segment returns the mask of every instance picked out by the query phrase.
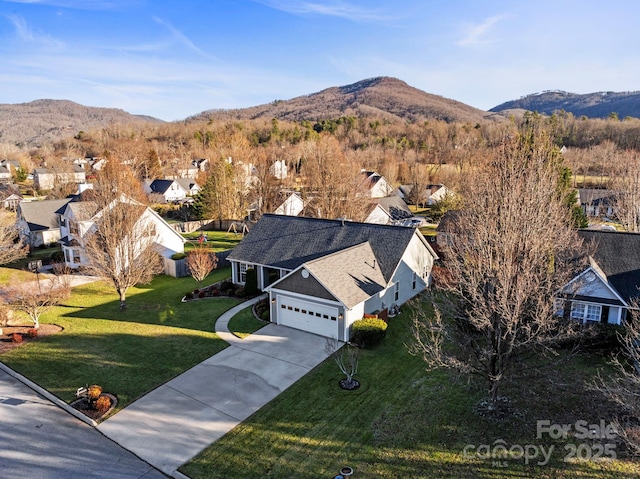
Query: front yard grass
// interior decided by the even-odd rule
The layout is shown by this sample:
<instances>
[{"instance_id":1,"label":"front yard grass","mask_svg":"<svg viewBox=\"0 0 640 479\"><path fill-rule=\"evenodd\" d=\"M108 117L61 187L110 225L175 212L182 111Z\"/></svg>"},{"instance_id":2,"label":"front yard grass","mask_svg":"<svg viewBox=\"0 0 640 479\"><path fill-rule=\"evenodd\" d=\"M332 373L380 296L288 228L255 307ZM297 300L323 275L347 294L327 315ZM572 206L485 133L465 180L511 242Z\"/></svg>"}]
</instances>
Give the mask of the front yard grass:
<instances>
[{"instance_id":1,"label":"front yard grass","mask_svg":"<svg viewBox=\"0 0 640 479\"><path fill-rule=\"evenodd\" d=\"M556 443L551 465L537 465L537 458L526 465L524 459L486 459L475 456L465 457L462 452L467 445L493 447L503 441L507 448L513 445L541 444L547 447L555 442L548 439L536 439L536 420L545 420L565 425L583 419L596 424L601 418L610 421L611 404L591 391L587 385L598 369L606 367L605 361L598 356L588 355L574 357L561 367L544 369L530 368L526 378L505 386L503 393L512 399L518 413L505 420L491 420L475 414L472 408L487 394L483 383L458 377L445 371L426 372L423 361L408 354L405 344L409 342L409 307L401 315L391 319L385 341L377 349L361 351L360 368L356 377L363 385L356 391L343 391L338 386L341 375L333 361L326 361L179 470L194 479L294 477L305 478L334 477L343 466L354 467L354 477L373 478L542 478L605 478L640 477L640 466L631 460L563 462L567 443L581 443L570 439Z\"/></svg>"},{"instance_id":2,"label":"front yard grass","mask_svg":"<svg viewBox=\"0 0 640 479\"><path fill-rule=\"evenodd\" d=\"M65 330L21 346L0 356L1 361L68 402L74 399L75 389L86 384L100 384L106 391L118 396L118 410L127 405L140 396L223 349L228 345L215 334L215 322L221 313L237 304L240 300L230 298L180 302L182 296L197 285L192 278L174 278L161 275L148 285L144 285L128 290L126 311L120 311L118 297L112 287L100 281L75 288L70 298L41 318L41 322L57 324ZM206 285L229 277L230 270L226 268L214 271L205 281Z\"/></svg>"},{"instance_id":3,"label":"front yard grass","mask_svg":"<svg viewBox=\"0 0 640 479\"><path fill-rule=\"evenodd\" d=\"M244 338L266 325L266 323L255 318L251 307L247 307L234 316L229 322L228 325L229 330L236 336L240 338Z\"/></svg>"}]
</instances>

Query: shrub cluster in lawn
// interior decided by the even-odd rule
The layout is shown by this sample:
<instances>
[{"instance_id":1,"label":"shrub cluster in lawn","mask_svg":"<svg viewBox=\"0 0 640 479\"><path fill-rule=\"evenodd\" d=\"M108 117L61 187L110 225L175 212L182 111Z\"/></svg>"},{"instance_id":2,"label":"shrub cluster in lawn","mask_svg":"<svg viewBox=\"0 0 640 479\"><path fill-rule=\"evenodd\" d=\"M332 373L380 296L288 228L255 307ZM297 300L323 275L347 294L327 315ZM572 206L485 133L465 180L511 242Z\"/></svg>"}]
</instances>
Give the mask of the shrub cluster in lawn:
<instances>
[{"instance_id":1,"label":"shrub cluster in lawn","mask_svg":"<svg viewBox=\"0 0 640 479\"><path fill-rule=\"evenodd\" d=\"M225 281L207 286L200 289L195 289L192 291L185 294L184 299L189 300L223 296L228 297L237 297L241 298L249 296L247 293L246 288L241 286L235 286L231 281L225 280Z\"/></svg>"},{"instance_id":2,"label":"shrub cluster in lawn","mask_svg":"<svg viewBox=\"0 0 640 479\"><path fill-rule=\"evenodd\" d=\"M266 298L259 301L254 307L255 315L264 321L270 321L270 311L269 302Z\"/></svg>"},{"instance_id":3,"label":"shrub cluster in lawn","mask_svg":"<svg viewBox=\"0 0 640 479\"><path fill-rule=\"evenodd\" d=\"M387 324L384 320L377 318L366 317L356 321L351 325L351 336L350 341L361 347L371 347L380 343L386 335Z\"/></svg>"},{"instance_id":4,"label":"shrub cluster in lawn","mask_svg":"<svg viewBox=\"0 0 640 479\"><path fill-rule=\"evenodd\" d=\"M109 409L111 405L111 401L109 397L105 395L101 395L101 396L97 398L94 405L95 409L96 410L100 412L104 412L108 410Z\"/></svg>"}]
</instances>

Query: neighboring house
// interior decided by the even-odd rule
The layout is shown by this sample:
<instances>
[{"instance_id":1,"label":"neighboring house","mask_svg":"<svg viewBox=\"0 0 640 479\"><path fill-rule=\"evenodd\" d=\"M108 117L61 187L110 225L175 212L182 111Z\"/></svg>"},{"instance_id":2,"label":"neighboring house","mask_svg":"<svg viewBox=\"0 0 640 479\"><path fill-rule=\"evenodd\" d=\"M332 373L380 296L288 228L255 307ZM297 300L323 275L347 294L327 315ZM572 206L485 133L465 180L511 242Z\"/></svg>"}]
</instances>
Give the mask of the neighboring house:
<instances>
[{"instance_id":1,"label":"neighboring house","mask_svg":"<svg viewBox=\"0 0 640 479\"><path fill-rule=\"evenodd\" d=\"M640 298L640 234L591 230L580 230L579 234L588 248L594 248L589 260L590 265L563 288L555 309L558 314L567 316L585 323L596 322L620 324L624 322L627 310L634 307L634 302Z\"/></svg>"},{"instance_id":2,"label":"neighboring house","mask_svg":"<svg viewBox=\"0 0 640 479\"><path fill-rule=\"evenodd\" d=\"M371 171L361 170L364 177L365 186L371 198L380 198L389 196L393 190L393 188L386 179L382 176L375 172Z\"/></svg>"},{"instance_id":3,"label":"neighboring house","mask_svg":"<svg viewBox=\"0 0 640 479\"><path fill-rule=\"evenodd\" d=\"M82 245L86 235L90 234L100 214L95 203L91 201L68 202L60 211L60 226L62 249L65 259L66 266L74 269L84 265L88 262ZM176 253L184 253L184 238L178 233L157 214L151 208L147 207L140 217L140 221L149 222L156 228L156 237L155 246L158 252L165 258L169 258ZM135 203L137 202L123 197L120 201Z\"/></svg>"},{"instance_id":4,"label":"neighboring house","mask_svg":"<svg viewBox=\"0 0 640 479\"><path fill-rule=\"evenodd\" d=\"M16 169L21 168L21 166L18 160L12 160L7 159L0 161L0 165L8 169L11 175L17 174L16 173Z\"/></svg>"},{"instance_id":5,"label":"neighboring house","mask_svg":"<svg viewBox=\"0 0 640 479\"><path fill-rule=\"evenodd\" d=\"M288 167L286 161L282 160L276 160L273 165L269 168L270 173L278 179L281 180L286 178L288 173Z\"/></svg>"},{"instance_id":6,"label":"neighboring house","mask_svg":"<svg viewBox=\"0 0 640 479\"><path fill-rule=\"evenodd\" d=\"M68 198L52 200L34 201L29 202L23 201L18 204L17 213L17 224L20 234L21 239L33 249L42 245L48 246L61 240L61 233L59 217L61 210L72 200Z\"/></svg>"},{"instance_id":7,"label":"neighboring house","mask_svg":"<svg viewBox=\"0 0 640 479\"><path fill-rule=\"evenodd\" d=\"M193 196L197 195L201 188L195 180L190 178L180 178L175 180L185 191L187 196Z\"/></svg>"},{"instance_id":8,"label":"neighboring house","mask_svg":"<svg viewBox=\"0 0 640 479\"><path fill-rule=\"evenodd\" d=\"M184 200L187 196L187 191L177 180L171 179L157 179L148 184L145 184L143 188L148 194L153 195L157 198L162 198L162 201L169 203Z\"/></svg>"},{"instance_id":9,"label":"neighboring house","mask_svg":"<svg viewBox=\"0 0 640 479\"><path fill-rule=\"evenodd\" d=\"M297 216L303 211L305 206L305 201L301 197L299 193L293 191L274 212L274 214L280 215Z\"/></svg>"},{"instance_id":10,"label":"neighboring house","mask_svg":"<svg viewBox=\"0 0 640 479\"><path fill-rule=\"evenodd\" d=\"M199 159L196 159L192 160L192 166L196 168L199 171L206 171L208 167L209 162L209 158L203 158Z\"/></svg>"},{"instance_id":11,"label":"neighboring house","mask_svg":"<svg viewBox=\"0 0 640 479\"><path fill-rule=\"evenodd\" d=\"M37 190L51 190L57 183L82 183L86 182L86 177L84 168L80 165L72 164L70 171L62 172L55 172L46 168L36 168L33 173L34 179L34 185Z\"/></svg>"},{"instance_id":12,"label":"neighboring house","mask_svg":"<svg viewBox=\"0 0 640 479\"><path fill-rule=\"evenodd\" d=\"M0 184L0 206L4 209L15 211L17 210L19 204L23 199L18 186L13 184Z\"/></svg>"},{"instance_id":13,"label":"neighboring house","mask_svg":"<svg viewBox=\"0 0 640 479\"><path fill-rule=\"evenodd\" d=\"M404 201L398 196L395 195L382 198L378 198L376 202L365 220L366 223L385 224L399 224L403 221L413 216L413 214L409 209Z\"/></svg>"},{"instance_id":14,"label":"neighboring house","mask_svg":"<svg viewBox=\"0 0 640 479\"><path fill-rule=\"evenodd\" d=\"M418 205L426 205L430 206L444 199L448 195L453 195L454 192L442 184L428 184L422 193L413 199ZM400 185L398 189L398 194L405 202L409 202L414 185L410 184Z\"/></svg>"},{"instance_id":15,"label":"neighboring house","mask_svg":"<svg viewBox=\"0 0 640 479\"><path fill-rule=\"evenodd\" d=\"M597 217L606 216L611 217L613 214L616 201L616 191L605 189L600 189L578 188L578 201L582 209L588 217Z\"/></svg>"},{"instance_id":16,"label":"neighboring house","mask_svg":"<svg viewBox=\"0 0 640 479\"><path fill-rule=\"evenodd\" d=\"M232 267L232 281L237 284L245 284L248 269L256 270L258 288L269 292L272 322L344 341L349 340L351 324L366 314L381 313L401 305L422 291L430 284L432 266L437 256L418 229L353 222L267 214L259 220L228 257Z\"/></svg>"},{"instance_id":17,"label":"neighboring house","mask_svg":"<svg viewBox=\"0 0 640 479\"><path fill-rule=\"evenodd\" d=\"M7 184L12 182L12 176L10 170L6 167L4 166L0 166L0 183L3 184Z\"/></svg>"}]
</instances>

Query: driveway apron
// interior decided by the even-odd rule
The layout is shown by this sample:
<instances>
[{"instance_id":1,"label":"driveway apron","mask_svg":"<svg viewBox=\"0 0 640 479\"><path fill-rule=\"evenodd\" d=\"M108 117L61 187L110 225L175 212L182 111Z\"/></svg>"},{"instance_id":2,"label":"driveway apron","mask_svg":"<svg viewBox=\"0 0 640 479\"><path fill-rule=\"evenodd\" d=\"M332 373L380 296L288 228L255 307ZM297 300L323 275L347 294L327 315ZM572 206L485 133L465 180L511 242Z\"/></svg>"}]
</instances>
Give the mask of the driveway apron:
<instances>
[{"instance_id":1,"label":"driveway apron","mask_svg":"<svg viewBox=\"0 0 640 479\"><path fill-rule=\"evenodd\" d=\"M98 426L101 432L167 474L174 474L178 467L189 460L259 409L328 357L325 351L326 339L313 334L273 324L269 324L243 340L233 339L229 347L147 394ZM225 326L232 316L248 303L244 303L229 311L218 320L216 328L222 338L230 336Z\"/></svg>"}]
</instances>

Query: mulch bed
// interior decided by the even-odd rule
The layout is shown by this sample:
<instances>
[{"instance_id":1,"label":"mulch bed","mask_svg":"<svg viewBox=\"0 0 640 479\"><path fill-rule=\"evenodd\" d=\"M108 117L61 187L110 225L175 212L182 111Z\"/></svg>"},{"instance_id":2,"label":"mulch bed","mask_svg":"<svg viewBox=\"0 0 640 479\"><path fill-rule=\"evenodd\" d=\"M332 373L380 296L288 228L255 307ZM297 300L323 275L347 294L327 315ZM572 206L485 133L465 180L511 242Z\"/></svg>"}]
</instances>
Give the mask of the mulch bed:
<instances>
[{"instance_id":1,"label":"mulch bed","mask_svg":"<svg viewBox=\"0 0 640 479\"><path fill-rule=\"evenodd\" d=\"M29 342L36 341L40 338L60 332L63 328L59 326L50 324L40 324L36 337L29 337L26 332L34 327L30 326L6 326L1 328L3 333L0 337L0 354L11 350ZM12 341L12 336L14 333L18 333L22 335L23 339L21 343Z\"/></svg>"},{"instance_id":2,"label":"mulch bed","mask_svg":"<svg viewBox=\"0 0 640 479\"><path fill-rule=\"evenodd\" d=\"M81 398L74 401L70 403L70 406L79 411L90 418L97 421L108 414L114 409L117 404L117 398L113 395L109 393L102 393L100 397L105 396L109 398L111 402L110 407L105 411L101 412L91 408L89 401L85 398Z\"/></svg>"}]
</instances>

